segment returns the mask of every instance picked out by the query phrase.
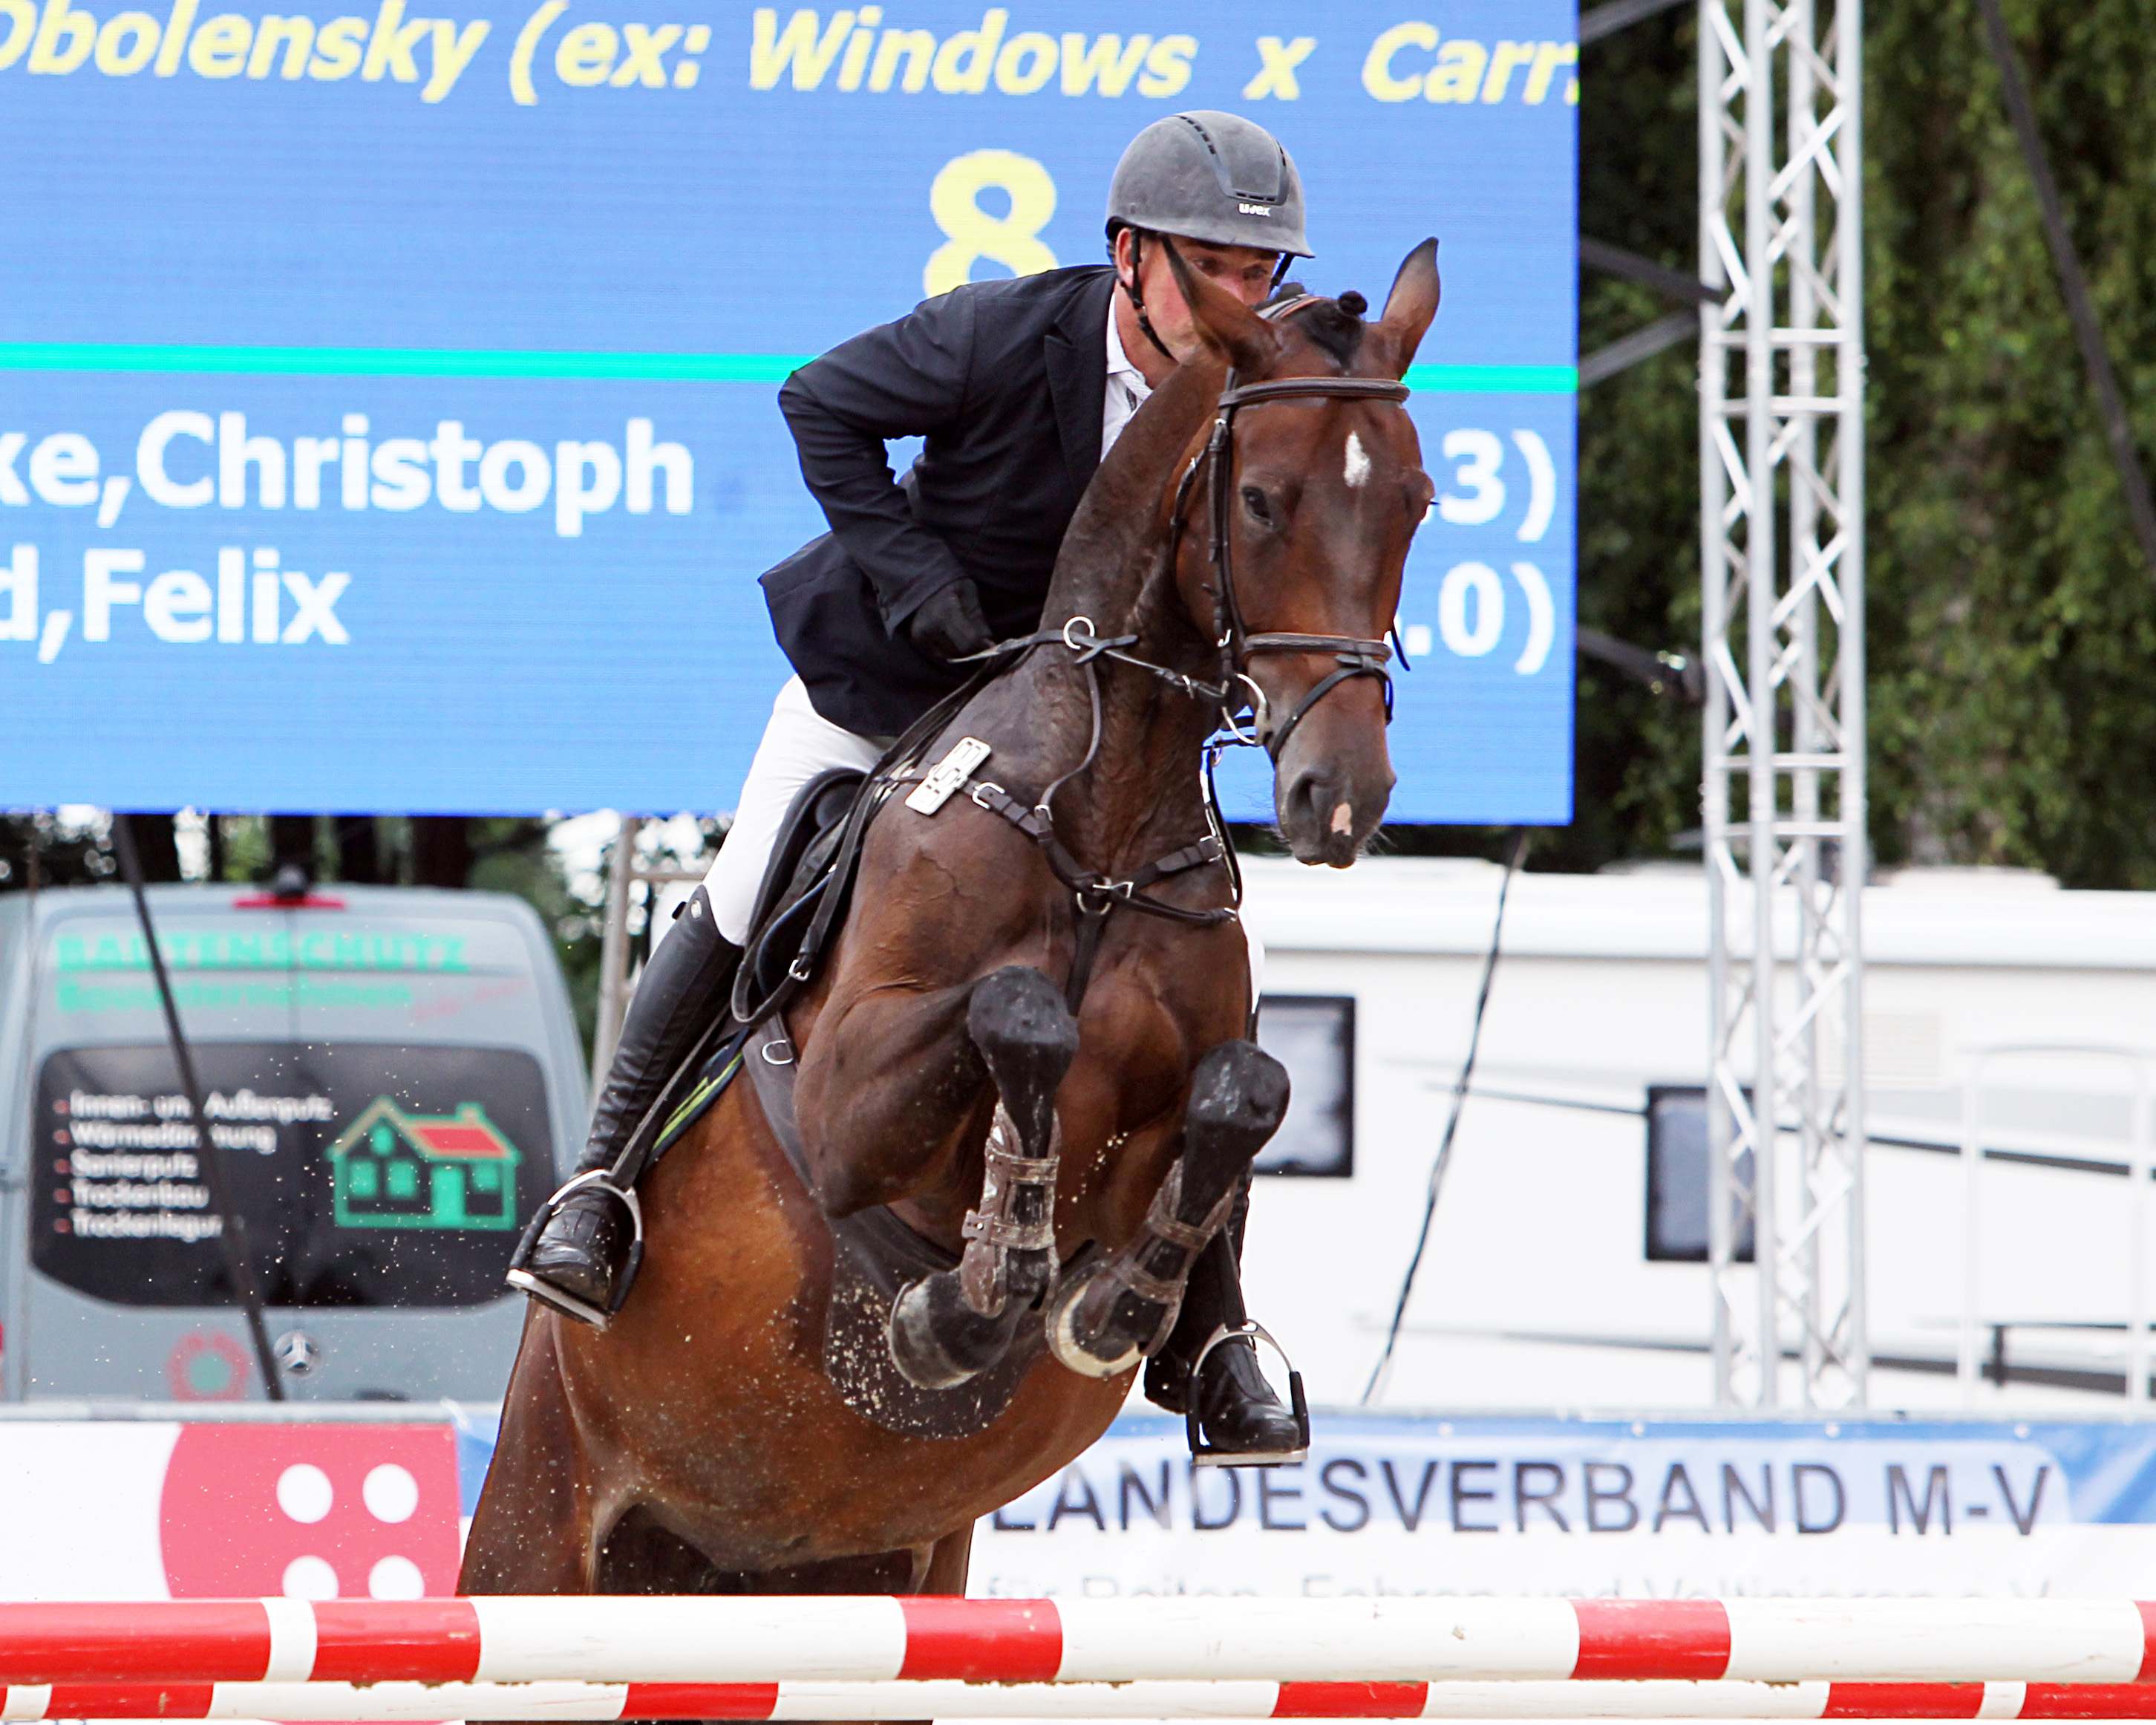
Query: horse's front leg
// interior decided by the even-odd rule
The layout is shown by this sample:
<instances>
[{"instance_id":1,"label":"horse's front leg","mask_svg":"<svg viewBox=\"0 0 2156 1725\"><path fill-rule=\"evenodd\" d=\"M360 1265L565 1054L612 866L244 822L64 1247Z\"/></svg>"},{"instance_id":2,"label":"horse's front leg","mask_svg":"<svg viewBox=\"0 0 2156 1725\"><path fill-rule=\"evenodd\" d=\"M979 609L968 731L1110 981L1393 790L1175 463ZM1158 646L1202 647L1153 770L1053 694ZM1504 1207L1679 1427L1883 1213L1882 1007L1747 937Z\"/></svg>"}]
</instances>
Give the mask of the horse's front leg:
<instances>
[{"instance_id":1,"label":"horse's front leg","mask_svg":"<svg viewBox=\"0 0 2156 1725\"><path fill-rule=\"evenodd\" d=\"M1055 1111L1055 1095L1078 1050L1078 1027L1059 989L1039 970L1014 966L998 971L973 987L968 1006L968 1029L999 1096L987 1141L982 1199L964 1221L965 1249L959 1266L910 1285L893 1305L888 1336L893 1360L909 1380L926 1389L943 1389L963 1383L1001 1360L1025 1314L1053 1292L1057 1266L1053 1218L1060 1137Z\"/></svg>"},{"instance_id":2,"label":"horse's front leg","mask_svg":"<svg viewBox=\"0 0 2156 1725\"><path fill-rule=\"evenodd\" d=\"M1128 1370L1165 1343L1173 1327L1191 1268L1227 1217L1242 1173L1276 1132L1286 1110L1290 1086L1285 1068L1251 1042L1238 1040L1220 1044L1202 1057L1193 1076L1181 1154L1165 1177L1136 1236L1112 1257L1065 1285L1055 1299L1047 1323L1050 1348L1062 1364L1083 1375L1105 1378Z\"/></svg>"}]
</instances>

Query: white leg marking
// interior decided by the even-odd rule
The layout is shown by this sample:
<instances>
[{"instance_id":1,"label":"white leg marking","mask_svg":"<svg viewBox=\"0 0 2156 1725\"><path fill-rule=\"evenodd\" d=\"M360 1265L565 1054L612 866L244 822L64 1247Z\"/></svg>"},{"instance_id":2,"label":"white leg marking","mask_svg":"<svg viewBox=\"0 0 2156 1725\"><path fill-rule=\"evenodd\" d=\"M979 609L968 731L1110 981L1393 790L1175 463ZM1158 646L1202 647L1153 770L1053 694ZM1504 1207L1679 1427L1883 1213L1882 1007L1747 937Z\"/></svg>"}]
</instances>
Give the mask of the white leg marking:
<instances>
[{"instance_id":1,"label":"white leg marking","mask_svg":"<svg viewBox=\"0 0 2156 1725\"><path fill-rule=\"evenodd\" d=\"M1367 482L1370 474L1372 464L1359 439L1358 434L1351 431L1347 440L1343 479L1349 489L1359 489Z\"/></svg>"}]
</instances>

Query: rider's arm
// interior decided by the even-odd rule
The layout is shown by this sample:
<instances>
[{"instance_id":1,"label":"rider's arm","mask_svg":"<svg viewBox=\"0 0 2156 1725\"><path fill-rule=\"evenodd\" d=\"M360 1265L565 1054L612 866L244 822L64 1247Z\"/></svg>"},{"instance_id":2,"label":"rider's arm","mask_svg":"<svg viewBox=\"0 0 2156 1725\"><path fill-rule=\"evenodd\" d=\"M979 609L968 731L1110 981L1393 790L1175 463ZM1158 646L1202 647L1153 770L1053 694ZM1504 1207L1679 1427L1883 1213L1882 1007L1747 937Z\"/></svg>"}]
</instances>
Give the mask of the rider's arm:
<instances>
[{"instance_id":1,"label":"rider's arm","mask_svg":"<svg viewBox=\"0 0 2156 1725\"><path fill-rule=\"evenodd\" d=\"M855 337L792 374L779 392L779 402L796 443L803 476L845 552L870 578L886 627L896 634L924 599L966 573L942 539L915 521L907 495L895 480L886 448L886 439L933 434L956 423L964 408L973 332L973 295L959 291L927 301L906 317Z\"/></svg>"}]
</instances>

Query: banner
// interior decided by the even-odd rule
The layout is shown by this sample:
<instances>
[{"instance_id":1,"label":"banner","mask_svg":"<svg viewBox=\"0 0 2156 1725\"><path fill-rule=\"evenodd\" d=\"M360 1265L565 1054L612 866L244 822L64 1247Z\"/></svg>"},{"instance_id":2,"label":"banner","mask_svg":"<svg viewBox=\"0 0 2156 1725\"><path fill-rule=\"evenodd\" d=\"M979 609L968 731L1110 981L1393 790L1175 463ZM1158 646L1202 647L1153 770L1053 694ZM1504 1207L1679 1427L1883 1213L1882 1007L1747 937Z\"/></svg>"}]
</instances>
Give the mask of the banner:
<instances>
[{"instance_id":1,"label":"banner","mask_svg":"<svg viewBox=\"0 0 2156 1725\"><path fill-rule=\"evenodd\" d=\"M1553 823L1569 819L1574 493L1576 50L1573 8L1550 0L1447 0L1432 6L1168 0L1141 8L926 0L833 9L716 4L654 14L620 0L457 0L451 16L388 0L354 11L216 11L196 0L0 0L0 148L20 164L0 231L0 698L33 718L0 763L0 803L479 812L729 808L785 670L754 578L823 529L774 398L801 361L963 280L1101 260L1106 183L1122 147L1147 122L1185 108L1234 109L1275 129L1304 173L1316 257L1299 279L1381 300L1401 259L1426 234L1440 239L1445 300L1409 382L1438 502L1419 538L1399 619L1410 659L1393 732L1396 819ZM1227 783L1238 815L1270 818L1266 776L1240 762Z\"/></svg>"},{"instance_id":2,"label":"banner","mask_svg":"<svg viewBox=\"0 0 2156 1725\"><path fill-rule=\"evenodd\" d=\"M1003 1596L1235 1594L1327 1597L1415 1594L1600 1596L2126 1596L2145 1592L2156 1553L2156 1426L1871 1419L1830 1422L1442 1419L1319 1412L1307 1462L1270 1471L1192 1468L1179 1422L1129 1416L1065 1472L981 1523L973 1543L971 1591Z\"/></svg>"},{"instance_id":3,"label":"banner","mask_svg":"<svg viewBox=\"0 0 2156 1725\"><path fill-rule=\"evenodd\" d=\"M1191 1469L1178 1420L1127 1416L1077 1462L977 1527L968 1591L985 1596L1373 1595L2145 1597L2156 1558L2156 1426L2122 1422L1617 1420L1366 1414L1318 1409L1309 1461L1272 1471ZM0 1599L203 1596L402 1597L453 1591L459 1527L475 1510L495 1440L492 1418L455 1409L446 1423L337 1424L334 1417L272 1425L119 1420L0 1422Z\"/></svg>"},{"instance_id":4,"label":"banner","mask_svg":"<svg viewBox=\"0 0 2156 1725\"><path fill-rule=\"evenodd\" d=\"M26 1421L0 1425L0 1514L10 1532L0 1544L0 1599L76 1600L205 1597L413 1598L454 1594L459 1556L460 1496L457 1444L449 1424L434 1422L247 1425L110 1419L88 1422Z\"/></svg>"}]
</instances>

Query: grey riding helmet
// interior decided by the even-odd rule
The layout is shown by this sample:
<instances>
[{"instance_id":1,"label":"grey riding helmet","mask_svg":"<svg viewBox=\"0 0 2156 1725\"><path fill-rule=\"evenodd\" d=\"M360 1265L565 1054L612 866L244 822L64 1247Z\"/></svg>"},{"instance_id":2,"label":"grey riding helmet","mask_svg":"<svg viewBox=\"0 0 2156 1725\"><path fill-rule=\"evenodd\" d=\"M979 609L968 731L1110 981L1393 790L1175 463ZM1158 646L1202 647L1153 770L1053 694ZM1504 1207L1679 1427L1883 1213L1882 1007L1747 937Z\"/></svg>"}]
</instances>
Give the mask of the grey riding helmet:
<instances>
[{"instance_id":1,"label":"grey riding helmet","mask_svg":"<svg viewBox=\"0 0 2156 1725\"><path fill-rule=\"evenodd\" d=\"M1125 151L1111 178L1106 229L1111 249L1118 229L1125 226L1219 244L1247 246L1288 255L1308 257L1302 189L1296 166L1281 145L1261 126L1235 115L1215 110L1196 110L1160 119L1141 131Z\"/></svg>"}]
</instances>

